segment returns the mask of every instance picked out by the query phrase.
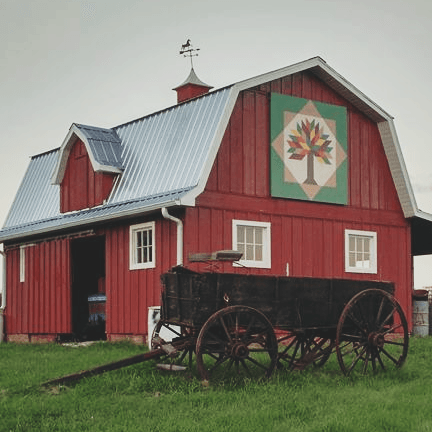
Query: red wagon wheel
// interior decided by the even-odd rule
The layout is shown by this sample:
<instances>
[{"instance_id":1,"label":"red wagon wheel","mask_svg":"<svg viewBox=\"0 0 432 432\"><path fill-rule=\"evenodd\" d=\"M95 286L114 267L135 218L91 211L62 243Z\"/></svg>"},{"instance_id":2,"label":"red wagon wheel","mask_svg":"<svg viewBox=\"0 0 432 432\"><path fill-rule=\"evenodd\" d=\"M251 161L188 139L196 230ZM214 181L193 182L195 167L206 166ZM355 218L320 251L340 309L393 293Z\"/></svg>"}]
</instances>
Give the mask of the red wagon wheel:
<instances>
[{"instance_id":1,"label":"red wagon wheel","mask_svg":"<svg viewBox=\"0 0 432 432\"><path fill-rule=\"evenodd\" d=\"M276 365L277 359L277 340L271 324L264 314L255 309L244 306L231 306L215 312L206 322L199 333L196 348L197 364L198 372L203 380L210 380L210 375L213 380L241 377L250 377L255 378L270 377Z\"/></svg>"},{"instance_id":2,"label":"red wagon wheel","mask_svg":"<svg viewBox=\"0 0 432 432\"><path fill-rule=\"evenodd\" d=\"M408 328L406 319L402 309L393 296L386 292L378 289L369 289L359 293L351 299L345 307L338 322L336 338L336 350L339 363L344 374L348 376L354 371L365 372L383 370L393 367L400 367L405 361L408 350Z\"/></svg>"},{"instance_id":3,"label":"red wagon wheel","mask_svg":"<svg viewBox=\"0 0 432 432\"><path fill-rule=\"evenodd\" d=\"M193 328L181 325L170 324L161 320L157 322L152 335L151 344L152 350L158 349L163 345L168 343L170 344L174 343L176 347L178 347L177 353L173 358L168 354L159 358L163 361L167 361L170 363L181 364L186 361L187 361L189 368L192 364L194 350L193 337Z\"/></svg>"}]
</instances>

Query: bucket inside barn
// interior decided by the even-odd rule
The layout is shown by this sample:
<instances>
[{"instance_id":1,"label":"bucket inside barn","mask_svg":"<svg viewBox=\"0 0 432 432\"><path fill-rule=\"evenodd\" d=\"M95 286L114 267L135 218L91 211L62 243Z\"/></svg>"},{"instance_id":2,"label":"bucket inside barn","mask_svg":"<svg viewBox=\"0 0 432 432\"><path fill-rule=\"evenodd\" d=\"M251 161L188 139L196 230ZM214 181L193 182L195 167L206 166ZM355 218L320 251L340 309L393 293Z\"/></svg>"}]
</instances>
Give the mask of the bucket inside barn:
<instances>
[{"instance_id":1,"label":"bucket inside barn","mask_svg":"<svg viewBox=\"0 0 432 432\"><path fill-rule=\"evenodd\" d=\"M428 291L426 290L414 290L413 295L413 334L419 336L428 336L429 332L429 314Z\"/></svg>"},{"instance_id":2,"label":"bucket inside barn","mask_svg":"<svg viewBox=\"0 0 432 432\"><path fill-rule=\"evenodd\" d=\"M87 329L87 334L88 340L98 340L106 338L105 330L106 314L106 295L102 293L99 293L88 296L89 317Z\"/></svg>"}]
</instances>

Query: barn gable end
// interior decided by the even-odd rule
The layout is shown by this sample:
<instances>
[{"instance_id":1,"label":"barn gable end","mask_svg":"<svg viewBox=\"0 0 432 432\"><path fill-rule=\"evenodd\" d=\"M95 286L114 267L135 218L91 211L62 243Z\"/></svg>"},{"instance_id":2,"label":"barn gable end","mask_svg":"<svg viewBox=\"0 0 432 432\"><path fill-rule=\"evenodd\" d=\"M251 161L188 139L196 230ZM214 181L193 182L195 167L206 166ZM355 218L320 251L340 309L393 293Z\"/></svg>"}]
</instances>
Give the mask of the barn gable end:
<instances>
[{"instance_id":1,"label":"barn gable end","mask_svg":"<svg viewBox=\"0 0 432 432\"><path fill-rule=\"evenodd\" d=\"M102 204L108 197L111 191L117 175L113 173L99 172L94 171L85 146L81 140L77 140L70 150L63 179L60 185L60 212L62 213L94 207Z\"/></svg>"}]
</instances>

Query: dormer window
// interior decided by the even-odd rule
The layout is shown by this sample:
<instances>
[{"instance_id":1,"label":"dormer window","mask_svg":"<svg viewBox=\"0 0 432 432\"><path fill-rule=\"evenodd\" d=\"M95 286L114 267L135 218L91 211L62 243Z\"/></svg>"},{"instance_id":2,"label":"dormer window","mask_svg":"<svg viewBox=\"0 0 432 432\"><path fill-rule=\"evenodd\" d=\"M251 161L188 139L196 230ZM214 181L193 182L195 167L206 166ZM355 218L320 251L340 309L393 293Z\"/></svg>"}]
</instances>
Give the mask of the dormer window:
<instances>
[{"instance_id":1,"label":"dormer window","mask_svg":"<svg viewBox=\"0 0 432 432\"><path fill-rule=\"evenodd\" d=\"M73 124L60 150L59 159L53 177L53 184L60 184L60 209L61 213L91 208L102 204L108 199L117 176L122 173L121 152L121 141L116 132L113 130Z\"/></svg>"}]
</instances>

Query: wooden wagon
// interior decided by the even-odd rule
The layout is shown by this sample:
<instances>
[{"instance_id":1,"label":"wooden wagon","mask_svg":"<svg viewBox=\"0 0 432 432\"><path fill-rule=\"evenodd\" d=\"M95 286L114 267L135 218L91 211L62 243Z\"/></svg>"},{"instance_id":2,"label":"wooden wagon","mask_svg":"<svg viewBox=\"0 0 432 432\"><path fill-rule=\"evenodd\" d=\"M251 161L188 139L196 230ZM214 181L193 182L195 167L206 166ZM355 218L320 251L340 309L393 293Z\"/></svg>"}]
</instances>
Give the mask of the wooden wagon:
<instances>
[{"instance_id":1,"label":"wooden wagon","mask_svg":"<svg viewBox=\"0 0 432 432\"><path fill-rule=\"evenodd\" d=\"M406 359L408 348L408 330L406 318L400 306L393 296L395 286L391 283L370 281L286 277L219 273L197 273L182 267L176 267L162 276L161 318L154 331L152 341L152 349L165 349L168 358L175 358L176 363L187 361L191 364L195 353L198 372L204 381L228 375L265 376L269 377L277 366L286 366L291 369L301 369L312 364L320 366L326 362L332 352L336 351L339 364L343 372L348 376L354 369L363 372L383 370L389 367L400 367Z\"/></svg>"},{"instance_id":2,"label":"wooden wagon","mask_svg":"<svg viewBox=\"0 0 432 432\"><path fill-rule=\"evenodd\" d=\"M335 350L341 370L347 375L356 370L363 372L384 370L389 367L400 367L406 359L408 348L408 328L405 316L400 306L393 296L395 284L384 282L215 273L198 273L183 267L175 267L162 276L161 318L155 328L151 339L152 351L45 382L44 387L66 383L152 359L164 359L169 361L158 366L165 369L185 369L180 363L189 361L191 367L195 356L199 374L204 382L232 376L270 377L276 366L292 369L303 369L309 365L322 366ZM237 252L222 253L225 261L239 257Z\"/></svg>"}]
</instances>

